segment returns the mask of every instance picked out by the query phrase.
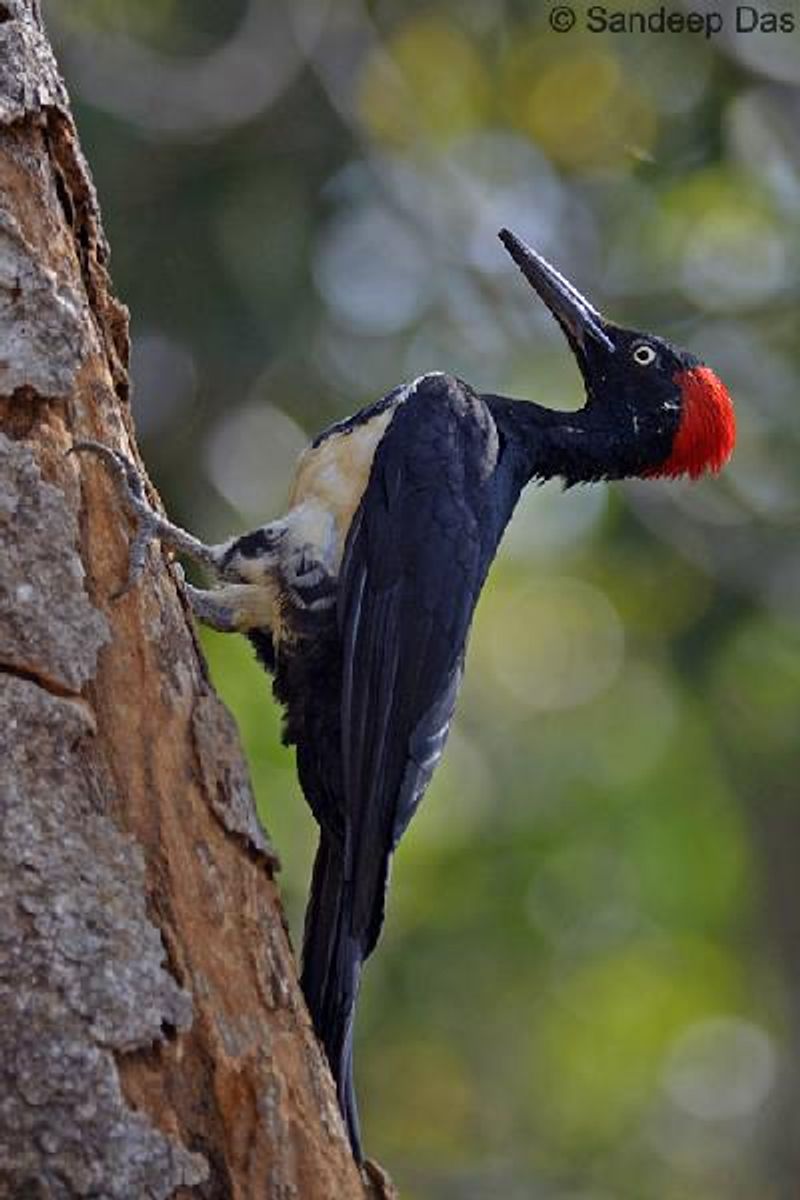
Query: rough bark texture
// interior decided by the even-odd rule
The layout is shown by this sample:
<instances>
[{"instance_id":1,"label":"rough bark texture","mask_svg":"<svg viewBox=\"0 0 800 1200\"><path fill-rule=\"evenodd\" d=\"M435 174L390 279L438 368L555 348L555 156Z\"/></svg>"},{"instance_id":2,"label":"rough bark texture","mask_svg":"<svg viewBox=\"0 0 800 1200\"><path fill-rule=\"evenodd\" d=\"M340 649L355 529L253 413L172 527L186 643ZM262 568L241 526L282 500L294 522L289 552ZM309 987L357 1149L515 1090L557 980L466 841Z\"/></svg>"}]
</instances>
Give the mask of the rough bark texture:
<instances>
[{"instance_id":1,"label":"rough bark texture","mask_svg":"<svg viewBox=\"0 0 800 1200\"><path fill-rule=\"evenodd\" d=\"M126 572L128 529L108 478L94 459L64 456L74 437L94 437L136 455L127 405L128 315L111 294L97 203L36 0L5 0L0 11L0 912L0 1196L348 1198L389 1192L386 1181L362 1179L348 1151L329 1073L309 1026L272 874L276 861L255 816L249 780L230 717L211 689L178 591L168 571L155 572L118 603L109 599Z\"/></svg>"}]
</instances>

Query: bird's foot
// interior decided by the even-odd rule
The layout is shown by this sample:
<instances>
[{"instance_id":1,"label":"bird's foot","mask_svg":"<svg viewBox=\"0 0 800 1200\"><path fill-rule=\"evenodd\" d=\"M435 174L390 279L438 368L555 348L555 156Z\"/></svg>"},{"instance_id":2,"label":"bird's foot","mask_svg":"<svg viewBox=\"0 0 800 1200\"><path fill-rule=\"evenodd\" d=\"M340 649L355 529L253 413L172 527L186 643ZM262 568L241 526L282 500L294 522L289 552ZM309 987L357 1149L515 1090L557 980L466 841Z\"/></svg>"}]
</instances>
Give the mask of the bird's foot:
<instances>
[{"instance_id":1,"label":"bird's foot","mask_svg":"<svg viewBox=\"0 0 800 1200\"><path fill-rule=\"evenodd\" d=\"M151 507L146 498L144 483L140 474L132 462L122 453L96 441L84 440L73 443L70 452L91 453L99 458L113 479L122 502L135 524L135 534L129 551L128 572L126 583L113 595L116 600L134 587L142 575L146 562L148 545L158 537L160 523L162 519Z\"/></svg>"},{"instance_id":2,"label":"bird's foot","mask_svg":"<svg viewBox=\"0 0 800 1200\"><path fill-rule=\"evenodd\" d=\"M174 525L153 509L146 497L144 481L134 464L121 452L96 441L83 440L73 443L70 452L89 453L96 455L112 476L123 505L134 522L135 532L129 553L128 575L125 584L114 594L117 599L136 585L143 573L147 560L148 546L157 539L165 545L213 568L219 564L219 548L205 545L185 531Z\"/></svg>"},{"instance_id":3,"label":"bird's foot","mask_svg":"<svg viewBox=\"0 0 800 1200\"><path fill-rule=\"evenodd\" d=\"M228 633L241 631L238 621L236 605L226 602L231 593L231 589L219 588L211 590L198 588L187 580L183 566L177 562L172 562L170 571L188 602L194 617L203 624L219 632Z\"/></svg>"}]
</instances>

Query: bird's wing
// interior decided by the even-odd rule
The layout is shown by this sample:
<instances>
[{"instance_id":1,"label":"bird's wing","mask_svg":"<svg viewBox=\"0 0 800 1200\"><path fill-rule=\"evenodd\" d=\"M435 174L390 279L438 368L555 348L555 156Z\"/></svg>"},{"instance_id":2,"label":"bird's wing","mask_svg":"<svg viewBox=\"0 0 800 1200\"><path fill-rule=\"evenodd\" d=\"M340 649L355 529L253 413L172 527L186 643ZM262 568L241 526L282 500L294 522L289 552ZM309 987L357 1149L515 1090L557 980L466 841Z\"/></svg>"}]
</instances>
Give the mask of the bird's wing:
<instances>
[{"instance_id":1,"label":"bird's wing","mask_svg":"<svg viewBox=\"0 0 800 1200\"><path fill-rule=\"evenodd\" d=\"M338 616L343 648L342 745L346 843L345 875L350 887L351 931L366 956L374 946L383 918L384 896L390 857L418 804L443 749L455 705L470 622L488 565L485 530L489 478L497 460L497 432L485 406L469 389L446 376L429 376L420 381L398 410L377 449L369 481L351 528L340 575Z\"/></svg>"}]
</instances>

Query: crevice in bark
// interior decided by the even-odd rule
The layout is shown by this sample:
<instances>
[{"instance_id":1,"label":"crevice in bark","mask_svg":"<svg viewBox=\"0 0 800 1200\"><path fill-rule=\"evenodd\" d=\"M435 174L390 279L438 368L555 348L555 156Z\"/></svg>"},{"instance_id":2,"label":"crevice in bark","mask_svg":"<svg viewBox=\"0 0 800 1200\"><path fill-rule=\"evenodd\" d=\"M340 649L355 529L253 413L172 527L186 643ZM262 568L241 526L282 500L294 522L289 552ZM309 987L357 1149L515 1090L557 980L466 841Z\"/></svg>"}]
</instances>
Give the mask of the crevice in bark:
<instances>
[{"instance_id":1,"label":"crevice in bark","mask_svg":"<svg viewBox=\"0 0 800 1200\"><path fill-rule=\"evenodd\" d=\"M67 401L62 397L44 396L29 386L21 386L13 390L10 394L0 395L0 428L12 441L31 440L39 429L56 415L65 418L67 411Z\"/></svg>"},{"instance_id":2,"label":"crevice in bark","mask_svg":"<svg viewBox=\"0 0 800 1200\"><path fill-rule=\"evenodd\" d=\"M220 1113L215 1082L215 1061L202 1040L192 1030L176 1032L149 1046L122 1053L118 1056L122 1089L128 1107L147 1116L157 1108L156 1097L169 1104L173 1134L177 1132L181 1142L190 1153L201 1156L206 1166L206 1179L190 1193L182 1191L176 1194L211 1200L228 1200L240 1194L220 1146L226 1141L225 1123ZM191 1074L181 1076L181 1060L187 1053L195 1060ZM164 1076L170 1079L169 1094L163 1095Z\"/></svg>"},{"instance_id":3,"label":"crevice in bark","mask_svg":"<svg viewBox=\"0 0 800 1200\"><path fill-rule=\"evenodd\" d=\"M72 124L58 109L48 109L45 129L45 138L53 168L55 187L67 224L72 229L86 296L111 369L114 389L120 401L127 405L130 390L127 372L130 351L128 310L110 294L110 282L106 268L109 257L108 246L98 220L98 202L88 168L76 144Z\"/></svg>"},{"instance_id":4,"label":"crevice in bark","mask_svg":"<svg viewBox=\"0 0 800 1200\"><path fill-rule=\"evenodd\" d=\"M209 689L200 692L193 706L191 722L192 736L198 775L210 800L211 808L227 835L232 836L239 847L244 849L251 861L266 869L271 878L280 868L280 860L255 811L255 802L246 764L230 757L230 749L239 742L235 722L223 704ZM220 772L217 766L221 760L230 764L227 770Z\"/></svg>"},{"instance_id":5,"label":"crevice in bark","mask_svg":"<svg viewBox=\"0 0 800 1200\"><path fill-rule=\"evenodd\" d=\"M69 688L59 681L50 677L38 667L25 667L0 660L0 675L10 676L30 682L58 698L71 700L86 705L87 715L91 711L88 704L84 701L79 692Z\"/></svg>"},{"instance_id":6,"label":"crevice in bark","mask_svg":"<svg viewBox=\"0 0 800 1200\"><path fill-rule=\"evenodd\" d=\"M56 193L67 223L70 227L74 228L75 224L75 209L63 173L59 168L57 164L54 164L54 170Z\"/></svg>"}]
</instances>

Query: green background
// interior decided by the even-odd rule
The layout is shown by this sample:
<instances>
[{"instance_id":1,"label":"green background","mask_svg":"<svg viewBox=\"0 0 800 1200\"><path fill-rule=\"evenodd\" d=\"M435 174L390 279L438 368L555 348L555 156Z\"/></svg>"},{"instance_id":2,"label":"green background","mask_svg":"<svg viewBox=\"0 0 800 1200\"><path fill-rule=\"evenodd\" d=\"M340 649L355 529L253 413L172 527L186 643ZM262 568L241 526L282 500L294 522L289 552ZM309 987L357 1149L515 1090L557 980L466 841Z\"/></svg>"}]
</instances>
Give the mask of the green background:
<instances>
[{"instance_id":1,"label":"green background","mask_svg":"<svg viewBox=\"0 0 800 1200\"><path fill-rule=\"evenodd\" d=\"M550 32L547 6L514 0L352 1L346 0L53 0L46 10L103 204L116 288L132 310L135 414L147 463L174 518L209 540L248 528L282 512L296 454L317 430L427 369L447 369L482 387L568 408L580 404L580 376L557 329L504 254L495 233L506 224L550 257L613 319L665 335L701 354L726 380L736 401L740 444L721 478L696 484L528 489L478 608L459 712L444 763L396 858L385 938L367 970L358 1027L357 1070L366 1144L412 1200L544 1197L554 1200L760 1200L797 1195L800 1013L798 726L800 716L798 286L800 171L800 34L733 34L733 6L717 4L729 27L723 36L588 33L583 5L571 33ZM266 682L242 639L203 636L214 679L241 724L262 816L284 859L283 889L297 945L314 837Z\"/></svg>"}]
</instances>

